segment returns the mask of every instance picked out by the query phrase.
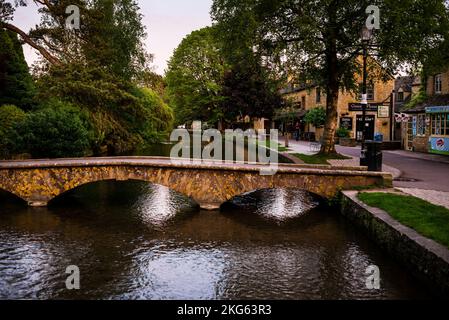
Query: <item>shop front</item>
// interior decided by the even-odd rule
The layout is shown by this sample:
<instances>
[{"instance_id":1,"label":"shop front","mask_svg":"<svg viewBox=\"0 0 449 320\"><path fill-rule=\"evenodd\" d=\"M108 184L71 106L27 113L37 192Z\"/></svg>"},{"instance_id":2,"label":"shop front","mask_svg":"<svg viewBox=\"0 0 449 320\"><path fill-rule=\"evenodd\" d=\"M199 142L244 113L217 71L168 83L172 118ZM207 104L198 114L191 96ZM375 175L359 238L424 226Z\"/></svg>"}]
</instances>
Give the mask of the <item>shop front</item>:
<instances>
[{"instance_id":1,"label":"shop front","mask_svg":"<svg viewBox=\"0 0 449 320\"><path fill-rule=\"evenodd\" d=\"M391 121L390 116L390 107L382 103L369 103L366 110L365 122L363 119L363 106L358 103L350 103L348 107L348 114L340 116L340 127L345 127L351 132L351 136L355 138L358 142L362 141L364 130L366 135L365 140L373 140L376 133L381 133L385 140L390 140L390 125ZM355 119L355 126L352 125Z\"/></svg>"},{"instance_id":2,"label":"shop front","mask_svg":"<svg viewBox=\"0 0 449 320\"><path fill-rule=\"evenodd\" d=\"M446 155L449 155L449 106L434 106L426 108L426 121L430 127L429 150L430 153Z\"/></svg>"}]
</instances>

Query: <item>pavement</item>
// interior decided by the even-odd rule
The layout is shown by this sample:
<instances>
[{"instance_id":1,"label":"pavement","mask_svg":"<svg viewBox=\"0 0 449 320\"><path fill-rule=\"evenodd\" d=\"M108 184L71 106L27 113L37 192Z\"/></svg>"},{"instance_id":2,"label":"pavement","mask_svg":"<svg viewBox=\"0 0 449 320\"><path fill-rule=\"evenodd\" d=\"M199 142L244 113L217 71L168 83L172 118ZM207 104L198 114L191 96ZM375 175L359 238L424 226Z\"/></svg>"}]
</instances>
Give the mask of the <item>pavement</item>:
<instances>
[{"instance_id":1,"label":"pavement","mask_svg":"<svg viewBox=\"0 0 449 320\"><path fill-rule=\"evenodd\" d=\"M445 207L445 208L449 209L449 193L447 192L438 191L432 190L426 190L414 188L395 188L407 194L415 197L420 198L434 204Z\"/></svg>"},{"instance_id":2,"label":"pavement","mask_svg":"<svg viewBox=\"0 0 449 320\"><path fill-rule=\"evenodd\" d=\"M449 209L449 157L445 156L399 150L392 151L383 151L383 171L391 173L394 178L394 187L401 192L417 197L437 205L443 206ZM359 156L361 152L360 146L356 147L346 147L336 146L337 152L352 158L347 160L333 160L329 161L331 165L338 166L358 166L360 160ZM298 142L294 140L290 142L290 153L299 153L311 155L316 153L310 145L310 142L300 141ZM284 145L282 137L280 143Z\"/></svg>"},{"instance_id":3,"label":"pavement","mask_svg":"<svg viewBox=\"0 0 449 320\"><path fill-rule=\"evenodd\" d=\"M311 145L310 142L302 141L298 141L292 140L294 141L289 141L289 153L297 153L309 155L312 155L317 153ZM351 159L337 160L331 160L327 161L333 166L338 167L355 167L360 166L360 158L354 155L346 154L343 152L339 152L342 154L350 158ZM383 167L383 171L386 172L391 173L395 179L400 177L402 173L401 171L391 166L384 164ZM283 142L280 143L284 146Z\"/></svg>"}]
</instances>

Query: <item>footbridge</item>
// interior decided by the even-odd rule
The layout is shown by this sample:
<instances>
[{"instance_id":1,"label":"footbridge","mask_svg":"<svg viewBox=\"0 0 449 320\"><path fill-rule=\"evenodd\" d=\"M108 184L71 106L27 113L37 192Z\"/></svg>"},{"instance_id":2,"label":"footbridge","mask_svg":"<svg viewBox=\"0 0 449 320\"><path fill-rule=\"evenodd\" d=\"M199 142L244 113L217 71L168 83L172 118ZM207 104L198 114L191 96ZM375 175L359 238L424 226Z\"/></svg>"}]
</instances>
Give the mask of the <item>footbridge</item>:
<instances>
[{"instance_id":1,"label":"footbridge","mask_svg":"<svg viewBox=\"0 0 449 320\"><path fill-rule=\"evenodd\" d=\"M168 158L150 157L115 157L113 158L93 158L15 161L0 161L0 188L19 197L27 202L29 206L47 206L51 200L71 190L90 183L110 180L123 181L132 180L143 181L164 186L192 198L204 209L217 209L222 204L238 195L257 190L275 188L290 188L303 189L326 198L332 198L341 190L374 185L392 187L392 175L387 173L369 172L364 168L336 168L329 166L280 165L275 175L260 175L262 165L237 163L190 161L174 161Z\"/></svg>"}]
</instances>

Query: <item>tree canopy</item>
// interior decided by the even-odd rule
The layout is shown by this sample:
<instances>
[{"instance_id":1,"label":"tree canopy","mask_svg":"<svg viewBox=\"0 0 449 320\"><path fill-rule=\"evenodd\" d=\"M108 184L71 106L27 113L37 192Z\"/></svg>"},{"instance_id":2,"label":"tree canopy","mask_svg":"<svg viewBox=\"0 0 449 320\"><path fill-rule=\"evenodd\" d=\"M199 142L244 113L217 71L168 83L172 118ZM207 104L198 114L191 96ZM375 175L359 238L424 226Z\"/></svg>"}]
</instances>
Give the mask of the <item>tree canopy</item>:
<instances>
[{"instance_id":1,"label":"tree canopy","mask_svg":"<svg viewBox=\"0 0 449 320\"><path fill-rule=\"evenodd\" d=\"M224 60L219 50L219 45L215 39L211 28L204 28L193 32L185 38L177 48L169 62L166 78L170 100L175 112L177 124L183 124L198 120L214 124L223 119L224 115L220 107L221 103L223 99L220 93L222 86L223 78L226 68Z\"/></svg>"},{"instance_id":2,"label":"tree canopy","mask_svg":"<svg viewBox=\"0 0 449 320\"><path fill-rule=\"evenodd\" d=\"M222 39L213 27L209 27L194 32L187 36L178 47L170 61L166 76L169 98L175 109L178 124L188 123L196 120L200 120L214 124L218 122L234 123L237 119L248 116L253 117L271 117L275 109L282 105L282 100L279 94L279 82L270 77L270 72L260 64L258 55L251 50L236 50L233 55L228 55L223 49ZM238 55L239 59L235 59Z\"/></svg>"}]
</instances>

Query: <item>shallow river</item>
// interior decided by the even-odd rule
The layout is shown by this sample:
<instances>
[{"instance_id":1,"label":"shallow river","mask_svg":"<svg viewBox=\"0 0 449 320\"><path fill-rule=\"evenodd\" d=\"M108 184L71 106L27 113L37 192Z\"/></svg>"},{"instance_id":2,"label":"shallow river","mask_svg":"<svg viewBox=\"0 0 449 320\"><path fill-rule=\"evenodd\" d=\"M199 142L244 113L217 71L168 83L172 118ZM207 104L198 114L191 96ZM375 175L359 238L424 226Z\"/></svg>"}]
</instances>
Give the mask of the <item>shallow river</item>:
<instances>
[{"instance_id":1,"label":"shallow river","mask_svg":"<svg viewBox=\"0 0 449 320\"><path fill-rule=\"evenodd\" d=\"M267 190L247 195L225 206L221 211L208 212L199 210L189 200L162 187L139 182L103 182L82 187L60 197L47 208L32 209L4 193L0 194L0 298L51 299L85 298L90 299L327 299L430 298L429 293L397 263L383 252L361 232L306 192L290 190ZM70 291L65 288L66 268L71 265L79 266L81 275L80 290ZM365 271L369 265L377 265L381 272L381 290L367 289Z\"/></svg>"}]
</instances>

